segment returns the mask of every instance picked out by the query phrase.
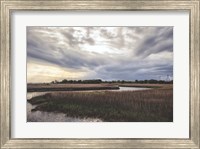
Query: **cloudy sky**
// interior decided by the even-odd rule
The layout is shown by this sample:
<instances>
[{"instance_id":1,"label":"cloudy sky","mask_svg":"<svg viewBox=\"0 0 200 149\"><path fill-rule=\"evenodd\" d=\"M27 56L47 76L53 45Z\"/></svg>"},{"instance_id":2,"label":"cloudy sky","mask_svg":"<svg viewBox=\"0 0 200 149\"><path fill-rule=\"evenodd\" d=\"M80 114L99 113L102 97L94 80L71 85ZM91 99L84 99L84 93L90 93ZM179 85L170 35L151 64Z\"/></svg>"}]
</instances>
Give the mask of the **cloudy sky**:
<instances>
[{"instance_id":1,"label":"cloudy sky","mask_svg":"<svg viewBox=\"0 0 200 149\"><path fill-rule=\"evenodd\" d=\"M27 82L50 82L54 80L73 79L73 80L86 79L118 80L129 80L160 79L165 79L167 75L173 78L173 27L27 27Z\"/></svg>"}]
</instances>

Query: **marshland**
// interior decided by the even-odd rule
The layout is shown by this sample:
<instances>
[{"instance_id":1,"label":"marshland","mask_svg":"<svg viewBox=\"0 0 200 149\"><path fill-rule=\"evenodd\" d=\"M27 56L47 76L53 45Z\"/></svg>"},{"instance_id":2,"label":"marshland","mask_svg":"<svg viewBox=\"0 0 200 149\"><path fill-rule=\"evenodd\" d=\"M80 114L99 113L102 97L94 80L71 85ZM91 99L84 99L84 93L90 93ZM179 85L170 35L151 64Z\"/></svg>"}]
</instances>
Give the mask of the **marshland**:
<instances>
[{"instance_id":1,"label":"marshland","mask_svg":"<svg viewBox=\"0 0 200 149\"><path fill-rule=\"evenodd\" d=\"M71 117L73 122L73 118L76 119L88 121L97 120L107 122L169 122L173 121L173 85L169 83L170 84L159 84L123 83L119 83L113 82L115 83L84 84L73 83L61 84L57 84L53 83L49 84L29 84L27 90L32 92L28 93L40 93L26 101L33 106L30 112L33 113L38 111L42 112L51 113L57 114L62 113L64 117ZM45 91L47 92L40 92Z\"/></svg>"}]
</instances>

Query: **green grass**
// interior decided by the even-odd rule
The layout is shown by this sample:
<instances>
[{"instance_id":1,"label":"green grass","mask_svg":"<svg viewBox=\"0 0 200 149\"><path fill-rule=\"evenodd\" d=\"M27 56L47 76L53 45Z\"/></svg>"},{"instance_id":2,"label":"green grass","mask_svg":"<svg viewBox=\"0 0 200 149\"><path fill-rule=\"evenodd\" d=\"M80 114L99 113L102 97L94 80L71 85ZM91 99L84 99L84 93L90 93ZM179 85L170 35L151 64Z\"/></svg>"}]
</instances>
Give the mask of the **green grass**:
<instances>
[{"instance_id":1,"label":"green grass","mask_svg":"<svg viewBox=\"0 0 200 149\"><path fill-rule=\"evenodd\" d=\"M172 89L150 89L152 90L134 91L113 92L107 91L81 92L64 92L50 93L40 96L34 97L28 101L32 104L38 106L32 111L38 110L42 111L57 112L62 112L67 114L68 116L84 118L90 117L91 118L99 118L104 121L111 122L169 122L173 121L173 93Z\"/></svg>"}]
</instances>

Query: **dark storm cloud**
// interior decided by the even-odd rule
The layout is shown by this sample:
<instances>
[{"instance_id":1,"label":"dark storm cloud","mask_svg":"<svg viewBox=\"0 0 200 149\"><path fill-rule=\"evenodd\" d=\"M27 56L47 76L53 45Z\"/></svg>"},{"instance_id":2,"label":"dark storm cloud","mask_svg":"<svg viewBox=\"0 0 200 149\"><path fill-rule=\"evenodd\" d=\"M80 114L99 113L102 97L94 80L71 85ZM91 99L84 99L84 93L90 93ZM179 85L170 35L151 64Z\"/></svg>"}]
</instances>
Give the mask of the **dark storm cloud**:
<instances>
[{"instance_id":1,"label":"dark storm cloud","mask_svg":"<svg viewBox=\"0 0 200 149\"><path fill-rule=\"evenodd\" d=\"M115 27L111 28L107 27L78 27L80 28L72 27L27 27L27 54L29 62L34 61L39 61L42 63L47 63L56 65L61 68L71 68L77 71L83 69L88 71L88 75L83 78L88 79L92 79L99 78L107 80L115 80L113 79L122 80L149 79L157 79L157 76L164 76L168 75L173 76L173 61L172 57L173 47L173 27Z\"/></svg>"},{"instance_id":2,"label":"dark storm cloud","mask_svg":"<svg viewBox=\"0 0 200 149\"><path fill-rule=\"evenodd\" d=\"M46 50L35 49L33 47L33 50L29 52L28 53L28 58L35 59L41 61L47 62L58 65L58 66L70 68L81 68L86 67L90 69L94 69L93 68L103 64L108 60L106 60L102 57L101 56L97 57L92 55L84 55L83 53L77 52L70 52L70 50L64 49L66 50L62 50L60 49L59 51L62 56L56 54L48 53L48 54L44 52Z\"/></svg>"},{"instance_id":3,"label":"dark storm cloud","mask_svg":"<svg viewBox=\"0 0 200 149\"><path fill-rule=\"evenodd\" d=\"M151 54L157 53L161 52L166 51L172 52L173 50L173 28L171 27L159 27L157 28L156 28L148 35L142 40L141 41L138 46L137 46L135 51L134 51L137 56L140 56L145 57L150 55Z\"/></svg>"},{"instance_id":4,"label":"dark storm cloud","mask_svg":"<svg viewBox=\"0 0 200 149\"><path fill-rule=\"evenodd\" d=\"M158 75L161 76L166 76L168 75L173 76L173 65L168 63L167 61L159 63L155 62L157 61L152 62L146 61L141 62L135 61L129 61L129 63L114 64L107 66L99 68L101 69L96 70L98 75L101 78L108 79L108 81L111 77L113 80L117 79L122 80L126 80L145 79L158 79ZM125 76L127 77L124 77Z\"/></svg>"}]
</instances>

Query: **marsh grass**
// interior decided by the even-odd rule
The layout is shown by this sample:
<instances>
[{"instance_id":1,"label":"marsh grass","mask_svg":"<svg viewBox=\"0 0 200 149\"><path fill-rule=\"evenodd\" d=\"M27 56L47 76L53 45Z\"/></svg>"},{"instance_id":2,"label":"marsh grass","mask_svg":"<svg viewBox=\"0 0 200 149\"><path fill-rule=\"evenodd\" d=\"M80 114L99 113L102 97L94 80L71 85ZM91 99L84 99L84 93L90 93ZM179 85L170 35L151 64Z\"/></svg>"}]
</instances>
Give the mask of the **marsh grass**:
<instances>
[{"instance_id":1,"label":"marsh grass","mask_svg":"<svg viewBox=\"0 0 200 149\"><path fill-rule=\"evenodd\" d=\"M67 114L68 116L84 118L90 117L91 118L99 118L104 121L111 122L169 122L173 121L173 89L150 89L152 90L134 91L113 92L107 91L80 92L60 92L48 93L44 95L35 97L27 101L32 104L38 106L32 111L36 111L38 110L42 111L55 112L62 112Z\"/></svg>"}]
</instances>

